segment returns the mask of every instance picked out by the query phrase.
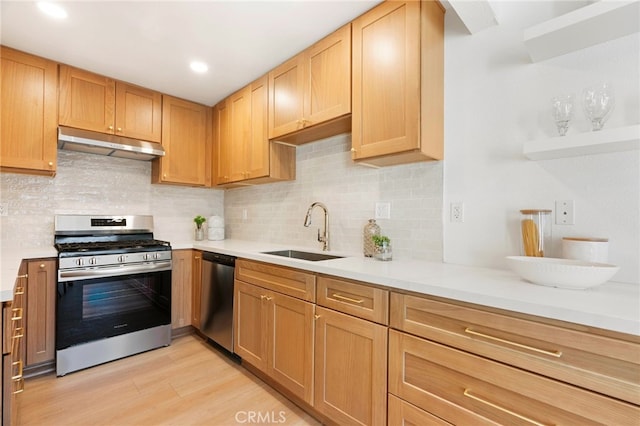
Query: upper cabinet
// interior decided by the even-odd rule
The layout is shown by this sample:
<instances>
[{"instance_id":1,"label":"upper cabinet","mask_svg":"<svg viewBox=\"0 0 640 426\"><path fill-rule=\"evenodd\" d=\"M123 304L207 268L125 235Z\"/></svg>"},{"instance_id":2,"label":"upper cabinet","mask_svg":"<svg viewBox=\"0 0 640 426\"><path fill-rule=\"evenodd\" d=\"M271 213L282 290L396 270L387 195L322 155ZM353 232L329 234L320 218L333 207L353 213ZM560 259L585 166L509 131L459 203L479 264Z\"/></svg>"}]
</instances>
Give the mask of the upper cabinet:
<instances>
[{"instance_id":1,"label":"upper cabinet","mask_svg":"<svg viewBox=\"0 0 640 426\"><path fill-rule=\"evenodd\" d=\"M346 132L350 130L351 96L351 24L348 24L315 44L293 58L277 67L269 73L269 139L295 144L299 144Z\"/></svg>"},{"instance_id":2,"label":"upper cabinet","mask_svg":"<svg viewBox=\"0 0 640 426\"><path fill-rule=\"evenodd\" d=\"M104 133L156 142L161 142L162 126L162 95L158 92L132 85L65 65L60 65L60 76L59 123L66 126Z\"/></svg>"},{"instance_id":3,"label":"upper cabinet","mask_svg":"<svg viewBox=\"0 0 640 426\"><path fill-rule=\"evenodd\" d=\"M152 183L166 183L196 186L211 186L211 108L205 106L169 96L164 95L162 105L162 143L165 150L165 156L152 160Z\"/></svg>"},{"instance_id":4,"label":"upper cabinet","mask_svg":"<svg viewBox=\"0 0 640 426\"><path fill-rule=\"evenodd\" d=\"M267 131L268 89L268 78L264 76L230 96L214 107L214 143L215 185L232 186L239 184L265 183L280 180L291 180L295 178L295 147L269 142Z\"/></svg>"},{"instance_id":5,"label":"upper cabinet","mask_svg":"<svg viewBox=\"0 0 640 426\"><path fill-rule=\"evenodd\" d=\"M57 95L56 91L58 72L57 63L1 46L1 64L0 73L1 77L0 132L0 170L6 172L54 175L56 170L57 136Z\"/></svg>"},{"instance_id":6,"label":"upper cabinet","mask_svg":"<svg viewBox=\"0 0 640 426\"><path fill-rule=\"evenodd\" d=\"M356 161L375 166L385 166L412 162L443 159L444 140L444 10L438 1L395 1L383 3L353 21L352 144L352 158Z\"/></svg>"}]
</instances>

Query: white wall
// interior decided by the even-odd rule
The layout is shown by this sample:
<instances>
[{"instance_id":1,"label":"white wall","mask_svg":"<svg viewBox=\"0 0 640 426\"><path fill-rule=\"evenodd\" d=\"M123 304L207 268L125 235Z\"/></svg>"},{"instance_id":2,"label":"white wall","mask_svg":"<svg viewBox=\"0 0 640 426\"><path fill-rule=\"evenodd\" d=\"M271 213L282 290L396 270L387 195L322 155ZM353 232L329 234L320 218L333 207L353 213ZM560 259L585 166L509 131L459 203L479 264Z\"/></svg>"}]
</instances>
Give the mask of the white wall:
<instances>
[{"instance_id":1,"label":"white wall","mask_svg":"<svg viewBox=\"0 0 640 426\"><path fill-rule=\"evenodd\" d=\"M217 190L164 185L151 185L151 163L133 160L64 151L58 151L58 165L56 178L6 173L0 173L0 194L3 203L8 203L9 215L0 219L1 244L4 251L14 247L51 247L53 243L53 222L55 214L150 214L154 216L155 238L171 241L188 241L193 239L193 217L199 214L206 216L223 213L224 192Z\"/></svg>"},{"instance_id":2,"label":"white wall","mask_svg":"<svg viewBox=\"0 0 640 426\"><path fill-rule=\"evenodd\" d=\"M520 254L518 211L524 208L554 209L554 200L575 200L575 225L554 225L552 255L560 257L560 241L563 236L608 237L610 242L610 262L622 267L615 280L639 283L640 166L638 151L530 162L522 154L523 142L557 136L555 126L550 117L550 98L557 94L571 92L579 94L584 87L602 80L610 81L615 89L617 105L604 129L637 124L640 120L639 45L640 35L637 34L538 63L531 63L522 40L523 29L582 5L570 2L491 2L499 25L472 35L468 34L454 13L446 14L444 207L447 213L451 201L464 201L465 223L451 223L444 217L444 262L505 268L504 255ZM574 134L591 131L580 106L568 132Z\"/></svg>"},{"instance_id":3,"label":"white wall","mask_svg":"<svg viewBox=\"0 0 640 426\"><path fill-rule=\"evenodd\" d=\"M368 219L374 218L375 202L391 202L391 220L377 220L383 234L391 237L394 258L410 258L435 261L442 261L442 162L422 163L377 169L357 165L350 159L351 135L340 135L298 147L296 152L297 162L297 175L294 181L228 190L225 195L225 213L228 237L278 243L320 249L322 245L317 242L317 229L323 226L321 210L315 208L310 228L303 227L306 212L311 203L319 201L327 205L330 215L330 234L331 250L362 254L363 229ZM242 209L247 209L247 220L242 219Z\"/></svg>"}]
</instances>

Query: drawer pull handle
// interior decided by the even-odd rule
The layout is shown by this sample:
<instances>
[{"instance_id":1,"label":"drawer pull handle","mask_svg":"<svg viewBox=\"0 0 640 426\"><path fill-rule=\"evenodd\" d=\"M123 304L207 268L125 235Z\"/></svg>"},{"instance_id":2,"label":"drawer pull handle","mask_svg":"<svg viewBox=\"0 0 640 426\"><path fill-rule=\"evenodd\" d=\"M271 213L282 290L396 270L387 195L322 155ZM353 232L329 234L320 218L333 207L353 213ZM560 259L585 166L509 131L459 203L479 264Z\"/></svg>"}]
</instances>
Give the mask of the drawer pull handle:
<instances>
[{"instance_id":1,"label":"drawer pull handle","mask_svg":"<svg viewBox=\"0 0 640 426\"><path fill-rule=\"evenodd\" d=\"M507 340L486 334L475 331L467 327L464 331L465 333L485 338L491 340L503 343L520 348L551 356L558 358L562 356L562 351L554 351L541 349L534 347Z\"/></svg>"},{"instance_id":2,"label":"drawer pull handle","mask_svg":"<svg viewBox=\"0 0 640 426\"><path fill-rule=\"evenodd\" d=\"M23 308L13 308L12 310L13 314L11 318L12 321L17 321L22 319L23 317Z\"/></svg>"},{"instance_id":3,"label":"drawer pull handle","mask_svg":"<svg viewBox=\"0 0 640 426\"><path fill-rule=\"evenodd\" d=\"M28 278L28 274L22 274L24 275L19 275L15 278L20 279L24 279Z\"/></svg>"},{"instance_id":4,"label":"drawer pull handle","mask_svg":"<svg viewBox=\"0 0 640 426\"><path fill-rule=\"evenodd\" d=\"M25 293L25 287L23 286L16 286L15 293L13 294L18 295L24 295Z\"/></svg>"},{"instance_id":5,"label":"drawer pull handle","mask_svg":"<svg viewBox=\"0 0 640 426\"><path fill-rule=\"evenodd\" d=\"M14 394L18 394L23 392L24 390L24 378L19 378L21 379L16 379L15 382L17 384L16 389L13 393Z\"/></svg>"},{"instance_id":6,"label":"drawer pull handle","mask_svg":"<svg viewBox=\"0 0 640 426\"><path fill-rule=\"evenodd\" d=\"M18 367L18 372L16 375L12 376L12 380L17 380L22 379L23 375L23 361L21 360L17 360L19 361L12 362L12 367Z\"/></svg>"},{"instance_id":7,"label":"drawer pull handle","mask_svg":"<svg viewBox=\"0 0 640 426\"><path fill-rule=\"evenodd\" d=\"M463 393L464 396L486 405L487 405L500 411L509 414L526 422L538 426L548 426L545 424L537 421L515 412L506 408L493 403L471 393L470 389L465 389Z\"/></svg>"},{"instance_id":8,"label":"drawer pull handle","mask_svg":"<svg viewBox=\"0 0 640 426\"><path fill-rule=\"evenodd\" d=\"M333 298L349 302L359 304L361 304L365 301L362 299L355 299L348 297L340 295L340 294L335 293L331 295Z\"/></svg>"},{"instance_id":9,"label":"drawer pull handle","mask_svg":"<svg viewBox=\"0 0 640 426\"><path fill-rule=\"evenodd\" d=\"M18 339L24 337L24 334L23 327L16 327L14 330L14 335L13 333L12 339Z\"/></svg>"}]
</instances>

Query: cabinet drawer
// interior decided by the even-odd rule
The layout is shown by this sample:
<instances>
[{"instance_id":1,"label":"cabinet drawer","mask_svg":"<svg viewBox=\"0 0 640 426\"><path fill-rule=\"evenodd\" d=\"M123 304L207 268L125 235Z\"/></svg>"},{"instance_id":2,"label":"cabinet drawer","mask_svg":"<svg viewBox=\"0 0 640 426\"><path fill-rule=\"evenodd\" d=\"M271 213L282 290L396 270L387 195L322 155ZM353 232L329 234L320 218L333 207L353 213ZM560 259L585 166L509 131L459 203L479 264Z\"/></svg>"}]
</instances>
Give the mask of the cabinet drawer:
<instances>
[{"instance_id":1,"label":"cabinet drawer","mask_svg":"<svg viewBox=\"0 0 640 426\"><path fill-rule=\"evenodd\" d=\"M388 425L393 426L397 425L410 426L451 426L451 423L443 420L389 393L388 400Z\"/></svg>"},{"instance_id":2,"label":"cabinet drawer","mask_svg":"<svg viewBox=\"0 0 640 426\"><path fill-rule=\"evenodd\" d=\"M511 425L528 424L546 425L563 424L589 425L602 424L622 425L635 424L640 416L640 407L534 374L436 343L392 330L389 334L389 392L452 423L459 424L479 424L484 417L485 421ZM478 417L469 422L454 417L457 413L464 412L463 409ZM458 407L454 413L444 408L443 400Z\"/></svg>"},{"instance_id":3,"label":"cabinet drawer","mask_svg":"<svg viewBox=\"0 0 640 426\"><path fill-rule=\"evenodd\" d=\"M587 329L580 331L513 316L415 296L392 293L391 298L390 323L395 328L547 376L640 405L640 343L632 336L627 340L590 333Z\"/></svg>"},{"instance_id":4,"label":"cabinet drawer","mask_svg":"<svg viewBox=\"0 0 640 426\"><path fill-rule=\"evenodd\" d=\"M294 269L241 259L236 260L235 278L239 280L301 299L306 301L315 302L315 291L316 279L315 275Z\"/></svg>"},{"instance_id":5,"label":"cabinet drawer","mask_svg":"<svg viewBox=\"0 0 640 426\"><path fill-rule=\"evenodd\" d=\"M317 304L323 306L384 325L388 325L389 291L376 288L368 285L327 276L319 276L317 282Z\"/></svg>"}]
</instances>

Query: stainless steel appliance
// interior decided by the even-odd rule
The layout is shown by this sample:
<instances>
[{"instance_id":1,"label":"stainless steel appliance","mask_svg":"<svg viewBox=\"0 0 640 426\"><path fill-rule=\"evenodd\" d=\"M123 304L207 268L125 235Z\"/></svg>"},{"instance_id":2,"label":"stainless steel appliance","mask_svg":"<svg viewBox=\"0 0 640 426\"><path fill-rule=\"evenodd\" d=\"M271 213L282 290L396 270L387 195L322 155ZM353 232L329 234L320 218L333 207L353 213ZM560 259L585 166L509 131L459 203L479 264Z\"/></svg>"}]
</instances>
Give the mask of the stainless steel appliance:
<instances>
[{"instance_id":1,"label":"stainless steel appliance","mask_svg":"<svg viewBox=\"0 0 640 426\"><path fill-rule=\"evenodd\" d=\"M153 217L149 216L60 215L55 217L55 246L58 251L57 301L56 314L56 371L58 376L106 362L170 344L171 340L171 280L172 260L170 243L153 239Z\"/></svg>"},{"instance_id":2,"label":"stainless steel appliance","mask_svg":"<svg viewBox=\"0 0 640 426\"><path fill-rule=\"evenodd\" d=\"M235 257L215 253L205 252L203 256L202 277L201 310L201 320L200 329L206 336L229 352L233 353L233 306L234 284Z\"/></svg>"}]
</instances>

